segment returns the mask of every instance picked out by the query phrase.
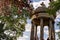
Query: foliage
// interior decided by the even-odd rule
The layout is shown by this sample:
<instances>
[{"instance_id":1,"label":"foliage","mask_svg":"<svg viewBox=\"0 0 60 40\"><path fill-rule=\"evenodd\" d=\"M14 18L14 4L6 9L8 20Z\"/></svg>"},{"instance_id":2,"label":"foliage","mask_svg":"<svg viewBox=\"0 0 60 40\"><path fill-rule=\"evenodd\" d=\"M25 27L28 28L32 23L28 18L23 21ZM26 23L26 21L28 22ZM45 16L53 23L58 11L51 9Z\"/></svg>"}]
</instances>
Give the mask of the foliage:
<instances>
[{"instance_id":1,"label":"foliage","mask_svg":"<svg viewBox=\"0 0 60 40\"><path fill-rule=\"evenodd\" d=\"M21 35L23 35L23 31L25 30L25 24L27 23L26 20L28 16L29 18L29 12L25 9L21 9L20 11L19 7L16 6L16 5L10 4L12 5L7 6L9 5L5 5L2 9L2 12L0 16L0 19L1 23L4 23L4 25L2 29L3 30L5 31L2 31L3 36L4 34L4 33L7 29L9 32L12 31L10 32L14 31L12 32L16 31L16 36L14 37L17 37ZM9 33L8 37L10 35ZM1 24L0 26L1 28ZM11 0L11 2L12 2L12 1ZM0 34L1 34L1 33L0 32Z\"/></svg>"},{"instance_id":2,"label":"foliage","mask_svg":"<svg viewBox=\"0 0 60 40\"><path fill-rule=\"evenodd\" d=\"M57 33L59 38L60 40L60 32Z\"/></svg>"},{"instance_id":3,"label":"foliage","mask_svg":"<svg viewBox=\"0 0 60 40\"><path fill-rule=\"evenodd\" d=\"M57 1L52 1L50 4L50 6L47 11L49 14L56 15L56 13L60 8L60 0L55 0Z\"/></svg>"}]
</instances>

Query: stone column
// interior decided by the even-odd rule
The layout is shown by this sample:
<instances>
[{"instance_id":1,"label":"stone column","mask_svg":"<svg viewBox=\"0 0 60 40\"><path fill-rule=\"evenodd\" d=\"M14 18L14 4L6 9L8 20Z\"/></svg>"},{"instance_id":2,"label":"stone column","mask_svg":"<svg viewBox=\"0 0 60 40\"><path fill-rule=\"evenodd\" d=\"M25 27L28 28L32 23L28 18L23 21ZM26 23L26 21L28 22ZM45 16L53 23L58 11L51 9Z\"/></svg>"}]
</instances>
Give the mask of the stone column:
<instances>
[{"instance_id":1,"label":"stone column","mask_svg":"<svg viewBox=\"0 0 60 40\"><path fill-rule=\"evenodd\" d=\"M51 30L50 26L48 27L49 33L49 40L51 40Z\"/></svg>"},{"instance_id":2,"label":"stone column","mask_svg":"<svg viewBox=\"0 0 60 40\"><path fill-rule=\"evenodd\" d=\"M52 31L52 39L55 40L55 32L54 23L51 24L53 24Z\"/></svg>"},{"instance_id":3,"label":"stone column","mask_svg":"<svg viewBox=\"0 0 60 40\"><path fill-rule=\"evenodd\" d=\"M34 37L36 38L33 40L38 40L37 31L37 24L34 28L35 30L34 34L36 35Z\"/></svg>"},{"instance_id":4,"label":"stone column","mask_svg":"<svg viewBox=\"0 0 60 40\"><path fill-rule=\"evenodd\" d=\"M34 40L34 23L32 21L31 33L30 40Z\"/></svg>"},{"instance_id":5,"label":"stone column","mask_svg":"<svg viewBox=\"0 0 60 40\"><path fill-rule=\"evenodd\" d=\"M40 27L41 25L40 30L40 40L44 40L44 32L43 28L44 30L43 23L43 19L41 17L40 22Z\"/></svg>"},{"instance_id":6,"label":"stone column","mask_svg":"<svg viewBox=\"0 0 60 40\"><path fill-rule=\"evenodd\" d=\"M49 40L52 40L52 26L53 28L52 24L52 20L49 20L49 28L48 26L49 30Z\"/></svg>"}]
</instances>

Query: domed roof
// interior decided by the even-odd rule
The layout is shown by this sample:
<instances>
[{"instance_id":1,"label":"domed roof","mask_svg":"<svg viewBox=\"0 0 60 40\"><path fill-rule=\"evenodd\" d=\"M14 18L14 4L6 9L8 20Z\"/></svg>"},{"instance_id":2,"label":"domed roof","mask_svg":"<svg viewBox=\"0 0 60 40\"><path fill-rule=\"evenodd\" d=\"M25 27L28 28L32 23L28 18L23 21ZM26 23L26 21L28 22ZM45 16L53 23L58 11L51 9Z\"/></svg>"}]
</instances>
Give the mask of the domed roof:
<instances>
[{"instance_id":1,"label":"domed roof","mask_svg":"<svg viewBox=\"0 0 60 40\"><path fill-rule=\"evenodd\" d=\"M44 3L42 1L41 7L38 7L35 11L35 13L42 13L46 12L46 8L47 9Z\"/></svg>"}]
</instances>

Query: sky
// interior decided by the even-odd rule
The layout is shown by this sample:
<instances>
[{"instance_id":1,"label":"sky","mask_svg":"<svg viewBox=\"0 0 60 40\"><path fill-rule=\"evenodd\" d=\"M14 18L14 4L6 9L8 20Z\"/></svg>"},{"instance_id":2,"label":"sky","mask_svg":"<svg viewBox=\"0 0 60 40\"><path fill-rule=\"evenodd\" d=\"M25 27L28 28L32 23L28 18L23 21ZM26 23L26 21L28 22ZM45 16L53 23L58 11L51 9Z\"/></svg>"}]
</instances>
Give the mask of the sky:
<instances>
[{"instance_id":1,"label":"sky","mask_svg":"<svg viewBox=\"0 0 60 40\"><path fill-rule=\"evenodd\" d=\"M25 32L23 32L23 37L21 37L21 36L16 39L19 40L30 40L30 36L31 28L31 20L29 19L27 19L27 24L25 26ZM43 3L47 6L46 7L50 6L48 5L49 1L47 0L31 0L34 2L32 3L34 8L35 9L40 6L41 6L40 3L45 2ZM59 21L60 23L60 15L57 11L57 16L55 20L55 26L54 24L55 28L55 32L56 32L60 31L57 25L58 23ZM47 39L48 35L48 27L46 25L44 28L44 36L45 40ZM40 28L39 30L40 26L38 26L38 32L37 33L39 38L40 32ZM56 34L56 40L58 38Z\"/></svg>"},{"instance_id":2,"label":"sky","mask_svg":"<svg viewBox=\"0 0 60 40\"><path fill-rule=\"evenodd\" d=\"M47 8L49 6L48 2L49 4L49 0L43 0L45 1L41 0L40 1L38 0L38 2L33 1L33 4L32 2L34 9L35 9L39 7L40 6L42 5L40 5L43 1L46 6Z\"/></svg>"}]
</instances>

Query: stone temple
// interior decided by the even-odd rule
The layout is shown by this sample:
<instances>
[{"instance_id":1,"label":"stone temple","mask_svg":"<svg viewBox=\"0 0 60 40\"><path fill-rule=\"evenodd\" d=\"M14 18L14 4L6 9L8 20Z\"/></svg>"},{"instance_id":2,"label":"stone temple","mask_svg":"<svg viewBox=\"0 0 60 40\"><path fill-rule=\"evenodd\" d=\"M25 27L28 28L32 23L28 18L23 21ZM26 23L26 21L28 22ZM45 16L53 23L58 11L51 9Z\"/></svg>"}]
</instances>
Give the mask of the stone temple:
<instances>
[{"instance_id":1,"label":"stone temple","mask_svg":"<svg viewBox=\"0 0 60 40\"><path fill-rule=\"evenodd\" d=\"M35 10L33 10L33 12L31 14L31 18L32 22L31 20L32 25L31 32L30 40L44 40L44 26L48 26L48 29L49 33L48 31L49 35L49 36L47 40L55 40L55 35L54 22L55 16L53 15L49 15L46 11L47 8L46 7L44 3L42 1L41 7L39 7ZM38 38L37 33L37 26L40 26L40 39ZM52 2L52 0L49 1Z\"/></svg>"}]
</instances>

